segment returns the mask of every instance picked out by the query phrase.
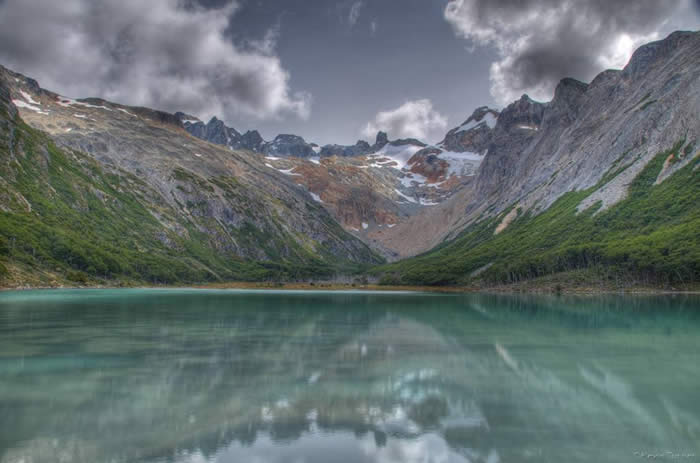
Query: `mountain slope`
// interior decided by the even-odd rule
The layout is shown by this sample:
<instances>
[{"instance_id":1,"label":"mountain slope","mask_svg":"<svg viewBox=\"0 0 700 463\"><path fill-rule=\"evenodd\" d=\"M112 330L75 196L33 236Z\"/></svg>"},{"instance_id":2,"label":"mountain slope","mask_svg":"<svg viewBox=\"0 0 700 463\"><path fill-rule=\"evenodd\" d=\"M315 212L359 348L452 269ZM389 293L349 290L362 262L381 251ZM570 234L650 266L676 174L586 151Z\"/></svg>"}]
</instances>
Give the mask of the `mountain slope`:
<instances>
[{"instance_id":1,"label":"mountain slope","mask_svg":"<svg viewBox=\"0 0 700 463\"><path fill-rule=\"evenodd\" d=\"M579 213L577 209L581 202L591 198L596 190L609 184L618 173L613 170L597 185L587 190L566 193L544 212L537 215L515 208L469 227L456 239L426 254L378 269L385 277L384 283L425 284L508 284L562 272L592 268L607 268L604 275L621 283L637 281L654 285L681 285L700 281L700 152L695 144L682 140L669 151L659 153L631 182L627 198L603 211L601 202ZM691 158L690 162L661 183L657 183L667 161L678 162Z\"/></svg>"},{"instance_id":2,"label":"mountain slope","mask_svg":"<svg viewBox=\"0 0 700 463\"><path fill-rule=\"evenodd\" d=\"M0 249L5 281L44 283L69 277L82 279L124 279L153 282L191 282L212 280L297 278L345 272L381 259L366 246L346 232L304 191L254 158L201 141L187 134L174 116L142 108L128 108L97 100L72 101L41 89L31 80L0 68Z\"/></svg>"},{"instance_id":3,"label":"mountain slope","mask_svg":"<svg viewBox=\"0 0 700 463\"><path fill-rule=\"evenodd\" d=\"M408 221L422 210L445 202L473 176L487 151L498 112L487 107L480 107L462 124L451 130L440 144L431 146L415 139L389 140L386 133L379 132L373 145L361 140L354 145L326 145L320 147L294 135L278 135L272 142L262 141L256 130L243 135L214 117L206 124L184 113L176 113L186 130L195 137L233 149L245 148L265 156L265 165L287 175L290 180L307 188L314 198L349 232L356 235L390 260L416 254L426 248L422 244L401 239L396 239L395 227ZM255 136L254 144L246 143L252 132Z\"/></svg>"},{"instance_id":4,"label":"mountain slope","mask_svg":"<svg viewBox=\"0 0 700 463\"><path fill-rule=\"evenodd\" d=\"M604 266L620 270L630 277L671 284L698 280L699 223L698 144L700 137L700 32L677 32L665 39L639 48L623 71L604 71L588 85L568 78L561 81L551 103L537 103L525 96L500 113L485 157L472 181L446 203L413 217L396 230L413 240L426 237L410 230L422 230L421 224L430 224L434 233L428 240L440 245L435 251L380 269L388 281L441 284L480 282L511 282L567 270Z\"/></svg>"},{"instance_id":5,"label":"mountain slope","mask_svg":"<svg viewBox=\"0 0 700 463\"><path fill-rule=\"evenodd\" d=\"M173 115L145 108L127 107L97 99L73 100L39 88L37 82L0 67L0 277L6 282L88 279L176 282L210 280L303 278L366 269L368 265L379 264L372 272L387 283L428 284L494 284L511 283L567 272L599 272L606 277L668 285L679 285L700 281L699 165L700 125L700 32L679 32L639 48L622 71L604 71L589 84L563 78L551 102L535 102L526 95L500 112L482 106L434 147L411 139L390 141L380 132L374 144L318 147L290 134L266 143L255 131L242 135L214 118L207 125L181 113ZM384 265L376 250L391 260L423 253L407 260Z\"/></svg>"}]
</instances>

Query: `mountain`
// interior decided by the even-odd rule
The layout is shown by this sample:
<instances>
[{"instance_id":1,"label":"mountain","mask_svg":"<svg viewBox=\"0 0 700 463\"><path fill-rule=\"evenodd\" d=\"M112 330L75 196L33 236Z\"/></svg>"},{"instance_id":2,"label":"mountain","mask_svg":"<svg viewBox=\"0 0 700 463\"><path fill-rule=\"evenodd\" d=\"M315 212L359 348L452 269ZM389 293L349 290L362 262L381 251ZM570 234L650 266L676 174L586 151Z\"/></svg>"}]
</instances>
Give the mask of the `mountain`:
<instances>
[{"instance_id":1,"label":"mountain","mask_svg":"<svg viewBox=\"0 0 700 463\"><path fill-rule=\"evenodd\" d=\"M258 131L254 130L241 134L233 128L226 126L224 122L214 117L206 124L195 117L178 111L175 115L180 120L187 131L196 137L202 139L221 145L227 146L233 150L247 149L254 151L260 151L264 142Z\"/></svg>"},{"instance_id":2,"label":"mountain","mask_svg":"<svg viewBox=\"0 0 700 463\"><path fill-rule=\"evenodd\" d=\"M266 142L256 130L242 134L215 117L206 123L184 113L171 114L147 108L129 107L93 98L73 100L40 88L34 80L0 67L0 277L5 285L19 282L48 283L69 278L96 281L183 282L242 279L255 280L301 279L367 270L382 283L421 284L500 285L569 274L574 280L603 279L623 288L629 281L676 287L700 281L700 159L700 32L677 32L662 40L639 47L623 70L605 70L589 83L563 78L550 102L536 102L526 95L501 110L481 106L434 146L415 139L392 140L381 131L371 143L319 146L293 134L282 134Z\"/></svg>"},{"instance_id":3,"label":"mountain","mask_svg":"<svg viewBox=\"0 0 700 463\"><path fill-rule=\"evenodd\" d=\"M298 186L285 174L265 166L263 157L205 142L188 134L177 116L145 108L129 107L97 99L73 100L42 89L34 80L0 67L0 247L3 277L8 281L44 284L72 278L166 283L240 279L252 280L297 278L346 272L359 266L381 262L381 258L357 238L345 232L303 187Z\"/></svg>"},{"instance_id":4,"label":"mountain","mask_svg":"<svg viewBox=\"0 0 700 463\"><path fill-rule=\"evenodd\" d=\"M626 280L668 285L681 285L700 280L700 159L700 32L677 32L662 40L639 47L623 71L605 70L588 84L571 79L561 80L550 103L535 102L526 95L500 112L490 133L471 139L447 137L442 145L458 143L482 147L488 151L471 181L448 201L415 216L395 229L395 240L414 250L422 243L425 254L376 270L386 281L416 284L492 284L511 283L569 271L581 278L592 273L623 285Z\"/></svg>"},{"instance_id":5,"label":"mountain","mask_svg":"<svg viewBox=\"0 0 700 463\"><path fill-rule=\"evenodd\" d=\"M361 238L377 251L392 260L416 253L419 249L396 247L392 244L392 229L397 225L405 222L425 208L437 205L449 199L476 171L486 152L486 146L498 114L496 110L483 107L476 110L465 123L451 130L440 144L433 146L415 139L390 140L385 132L378 132L374 144L361 140L354 145L329 144L320 147L294 135L279 135L271 142L265 142L246 148L265 155L266 165L288 175L292 181L305 186L319 203L328 210L345 229ZM208 141L233 148L241 146L239 133L215 118L206 124L182 113L176 113L190 134Z\"/></svg>"}]
</instances>

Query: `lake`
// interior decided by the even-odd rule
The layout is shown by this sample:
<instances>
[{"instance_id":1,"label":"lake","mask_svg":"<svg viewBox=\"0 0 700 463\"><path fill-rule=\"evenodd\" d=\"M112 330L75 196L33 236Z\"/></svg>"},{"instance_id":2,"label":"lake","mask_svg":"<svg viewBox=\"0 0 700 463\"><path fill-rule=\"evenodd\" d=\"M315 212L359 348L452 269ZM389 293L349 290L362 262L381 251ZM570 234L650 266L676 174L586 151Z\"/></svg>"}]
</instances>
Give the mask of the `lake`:
<instances>
[{"instance_id":1,"label":"lake","mask_svg":"<svg viewBox=\"0 0 700 463\"><path fill-rule=\"evenodd\" d=\"M55 290L0 293L0 463L87 462L231 463L412 462L643 462L651 456L674 461L700 461L700 297L687 295L659 296L517 296L468 294L207 290Z\"/></svg>"}]
</instances>

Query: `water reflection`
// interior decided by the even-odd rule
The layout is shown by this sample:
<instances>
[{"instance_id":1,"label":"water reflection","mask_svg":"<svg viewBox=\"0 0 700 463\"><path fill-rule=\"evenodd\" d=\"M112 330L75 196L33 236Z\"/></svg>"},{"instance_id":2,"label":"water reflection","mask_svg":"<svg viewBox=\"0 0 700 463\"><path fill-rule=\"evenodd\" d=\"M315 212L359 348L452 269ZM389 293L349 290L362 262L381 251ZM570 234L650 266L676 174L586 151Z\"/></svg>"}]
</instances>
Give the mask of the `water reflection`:
<instances>
[{"instance_id":1,"label":"water reflection","mask_svg":"<svg viewBox=\"0 0 700 463\"><path fill-rule=\"evenodd\" d=\"M700 312L697 297L588 298L425 295L163 291L93 291L67 292L5 293L0 298L0 463L65 461L218 462L396 462L633 461L633 451L672 450L700 454L699 356Z\"/></svg>"}]
</instances>

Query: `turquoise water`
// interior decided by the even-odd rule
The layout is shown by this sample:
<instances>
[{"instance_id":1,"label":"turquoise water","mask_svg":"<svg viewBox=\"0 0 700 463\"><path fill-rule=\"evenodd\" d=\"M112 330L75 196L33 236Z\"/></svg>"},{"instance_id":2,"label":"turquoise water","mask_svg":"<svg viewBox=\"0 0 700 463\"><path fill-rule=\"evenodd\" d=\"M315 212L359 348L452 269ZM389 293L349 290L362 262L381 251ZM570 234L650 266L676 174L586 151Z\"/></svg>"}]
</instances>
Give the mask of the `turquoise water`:
<instances>
[{"instance_id":1,"label":"turquoise water","mask_svg":"<svg viewBox=\"0 0 700 463\"><path fill-rule=\"evenodd\" d=\"M700 461L700 298L696 296L593 297L456 295L403 293L206 291L192 290L65 290L0 293L0 463L82 462L252 462L269 463L372 462L606 462L645 461L649 455L672 461Z\"/></svg>"}]
</instances>

